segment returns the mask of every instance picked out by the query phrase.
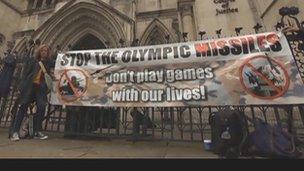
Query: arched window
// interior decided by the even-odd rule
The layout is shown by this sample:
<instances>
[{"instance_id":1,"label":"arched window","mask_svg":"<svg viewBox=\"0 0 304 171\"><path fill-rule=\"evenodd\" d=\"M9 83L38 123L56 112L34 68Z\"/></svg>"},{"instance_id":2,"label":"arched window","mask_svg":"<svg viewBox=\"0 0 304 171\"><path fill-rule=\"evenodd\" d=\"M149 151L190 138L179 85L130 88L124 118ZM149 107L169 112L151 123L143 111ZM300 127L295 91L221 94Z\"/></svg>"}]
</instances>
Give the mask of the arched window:
<instances>
[{"instance_id":1,"label":"arched window","mask_svg":"<svg viewBox=\"0 0 304 171\"><path fill-rule=\"evenodd\" d=\"M29 11L30 9L34 10L45 9L53 8L57 2L57 0L28 0L28 7Z\"/></svg>"},{"instance_id":2,"label":"arched window","mask_svg":"<svg viewBox=\"0 0 304 171\"><path fill-rule=\"evenodd\" d=\"M167 28L162 22L157 19L154 19L147 28L145 32L143 34L140 43L142 45L156 45L169 43L175 42L174 38L170 32Z\"/></svg>"},{"instance_id":3,"label":"arched window","mask_svg":"<svg viewBox=\"0 0 304 171\"><path fill-rule=\"evenodd\" d=\"M80 50L97 49L106 49L106 47L104 43L96 37L95 36L91 34L88 34L86 35L81 38L72 46L71 47L72 50Z\"/></svg>"},{"instance_id":4,"label":"arched window","mask_svg":"<svg viewBox=\"0 0 304 171\"><path fill-rule=\"evenodd\" d=\"M150 34L148 38L147 45L154 45L165 44L166 42L165 37L164 39L165 34L162 32L161 31L159 28L159 27L156 26L150 33Z\"/></svg>"}]
</instances>

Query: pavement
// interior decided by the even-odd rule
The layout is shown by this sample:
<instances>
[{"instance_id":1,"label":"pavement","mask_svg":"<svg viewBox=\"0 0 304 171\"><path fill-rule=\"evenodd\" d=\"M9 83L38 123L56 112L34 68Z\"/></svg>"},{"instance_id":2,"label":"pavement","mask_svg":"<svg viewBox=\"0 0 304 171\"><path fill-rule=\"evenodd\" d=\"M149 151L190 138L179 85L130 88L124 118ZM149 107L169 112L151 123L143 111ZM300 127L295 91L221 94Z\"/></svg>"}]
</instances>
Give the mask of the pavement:
<instances>
[{"instance_id":1,"label":"pavement","mask_svg":"<svg viewBox=\"0 0 304 171\"><path fill-rule=\"evenodd\" d=\"M136 142L134 143L125 139L102 140L86 139L70 139L64 138L62 134L58 133L48 133L50 139L46 140L25 139L15 142L8 140L7 129L0 128L0 158L6 158L10 159L21 158L34 159L55 158L80 159L118 158L162 158L160 159L172 158L216 159L218 157L212 153L204 150L202 143L196 142L168 142L163 141L141 142Z\"/></svg>"}]
</instances>

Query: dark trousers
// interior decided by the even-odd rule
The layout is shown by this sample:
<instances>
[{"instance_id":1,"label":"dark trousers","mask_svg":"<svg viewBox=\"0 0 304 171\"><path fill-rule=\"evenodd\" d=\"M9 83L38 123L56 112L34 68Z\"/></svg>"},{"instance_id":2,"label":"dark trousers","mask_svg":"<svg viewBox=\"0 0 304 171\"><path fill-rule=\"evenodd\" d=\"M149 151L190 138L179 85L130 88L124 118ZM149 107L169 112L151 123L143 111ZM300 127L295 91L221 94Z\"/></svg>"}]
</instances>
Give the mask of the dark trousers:
<instances>
[{"instance_id":1,"label":"dark trousers","mask_svg":"<svg viewBox=\"0 0 304 171\"><path fill-rule=\"evenodd\" d=\"M15 119L14 128L13 127L13 132L19 132L22 122L22 121L27 114L28 108L32 102L36 102L37 107L37 111L34 116L34 121L33 119L34 124L33 126L34 132L38 132L42 130L42 124L44 117L46 108L47 100L47 95L45 89L46 88L44 84L40 84L42 85L35 85L32 93L31 102L29 103L25 104L21 104L19 110Z\"/></svg>"}]
</instances>

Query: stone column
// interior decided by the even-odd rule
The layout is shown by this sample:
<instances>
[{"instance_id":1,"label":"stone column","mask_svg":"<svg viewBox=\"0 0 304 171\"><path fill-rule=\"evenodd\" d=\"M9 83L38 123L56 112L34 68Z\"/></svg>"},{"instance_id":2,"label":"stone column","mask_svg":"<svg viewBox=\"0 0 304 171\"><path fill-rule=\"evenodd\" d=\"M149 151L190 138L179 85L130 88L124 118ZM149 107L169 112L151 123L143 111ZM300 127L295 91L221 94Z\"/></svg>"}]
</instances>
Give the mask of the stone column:
<instances>
[{"instance_id":1,"label":"stone column","mask_svg":"<svg viewBox=\"0 0 304 171\"><path fill-rule=\"evenodd\" d=\"M179 10L181 14L182 24L183 28L183 32L187 32L188 34L188 41L194 41L195 39L195 31L194 26L195 28L193 17L193 9L192 11L193 5L194 0L180 0L179 3Z\"/></svg>"}]
</instances>

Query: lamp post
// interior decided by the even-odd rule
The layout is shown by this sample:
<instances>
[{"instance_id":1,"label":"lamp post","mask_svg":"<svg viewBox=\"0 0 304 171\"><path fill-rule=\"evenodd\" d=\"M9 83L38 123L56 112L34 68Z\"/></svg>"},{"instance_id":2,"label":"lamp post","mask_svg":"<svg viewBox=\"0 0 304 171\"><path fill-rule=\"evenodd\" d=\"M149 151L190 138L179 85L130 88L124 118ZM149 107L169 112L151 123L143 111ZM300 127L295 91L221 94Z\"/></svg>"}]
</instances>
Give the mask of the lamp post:
<instances>
[{"instance_id":1,"label":"lamp post","mask_svg":"<svg viewBox=\"0 0 304 171\"><path fill-rule=\"evenodd\" d=\"M139 39L134 39L131 45L133 47L140 45L139 44Z\"/></svg>"},{"instance_id":2,"label":"lamp post","mask_svg":"<svg viewBox=\"0 0 304 171\"><path fill-rule=\"evenodd\" d=\"M183 32L182 35L185 43L186 41L187 43L188 33L187 32Z\"/></svg>"},{"instance_id":3,"label":"lamp post","mask_svg":"<svg viewBox=\"0 0 304 171\"><path fill-rule=\"evenodd\" d=\"M261 26L258 22L253 28L254 28L256 35L262 27L262 24Z\"/></svg>"},{"instance_id":4,"label":"lamp post","mask_svg":"<svg viewBox=\"0 0 304 171\"><path fill-rule=\"evenodd\" d=\"M170 42L169 43L170 39L170 35L166 35L165 38L168 45Z\"/></svg>"},{"instance_id":5,"label":"lamp post","mask_svg":"<svg viewBox=\"0 0 304 171\"><path fill-rule=\"evenodd\" d=\"M201 40L203 40L203 37L206 33L206 31L201 31L198 33L200 36Z\"/></svg>"},{"instance_id":6,"label":"lamp post","mask_svg":"<svg viewBox=\"0 0 304 171\"><path fill-rule=\"evenodd\" d=\"M220 30L216 30L216 35L217 33L218 38L220 38L222 33L222 29L218 29Z\"/></svg>"},{"instance_id":7,"label":"lamp post","mask_svg":"<svg viewBox=\"0 0 304 171\"><path fill-rule=\"evenodd\" d=\"M123 46L124 48L124 44L126 42L122 39L120 39L119 42L122 48Z\"/></svg>"},{"instance_id":8,"label":"lamp post","mask_svg":"<svg viewBox=\"0 0 304 171\"><path fill-rule=\"evenodd\" d=\"M241 30L243 30L243 27L236 27L235 30L237 36L239 36L241 34Z\"/></svg>"}]
</instances>

